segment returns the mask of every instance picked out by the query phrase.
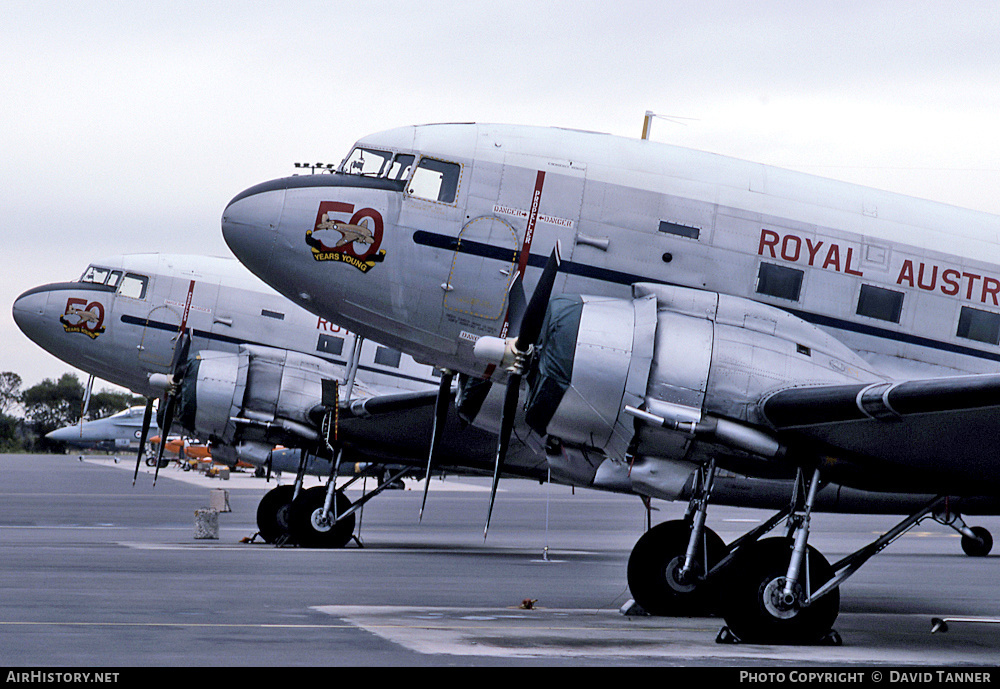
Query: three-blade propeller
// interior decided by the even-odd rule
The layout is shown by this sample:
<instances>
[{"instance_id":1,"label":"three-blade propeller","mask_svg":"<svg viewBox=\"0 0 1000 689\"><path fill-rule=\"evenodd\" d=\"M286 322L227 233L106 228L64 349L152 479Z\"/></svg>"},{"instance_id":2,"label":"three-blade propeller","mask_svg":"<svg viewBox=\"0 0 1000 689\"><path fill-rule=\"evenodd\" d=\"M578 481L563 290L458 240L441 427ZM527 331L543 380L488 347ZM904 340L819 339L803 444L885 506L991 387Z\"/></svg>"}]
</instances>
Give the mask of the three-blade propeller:
<instances>
[{"instance_id":1,"label":"three-blade propeller","mask_svg":"<svg viewBox=\"0 0 1000 689\"><path fill-rule=\"evenodd\" d=\"M160 441L157 452L154 475L154 486L158 477L158 473L164 450L173 420L176 404L180 396L181 386L186 372L191 343L191 337L185 329L179 336L175 345L167 387L164 394L162 407L163 415L160 425ZM134 486L138 472L151 422L153 398L148 398L145 410L140 444L133 481Z\"/></svg>"},{"instance_id":2,"label":"three-blade propeller","mask_svg":"<svg viewBox=\"0 0 1000 689\"><path fill-rule=\"evenodd\" d=\"M507 383L501 419L488 512L484 533L484 540L487 536L496 496L500 474L506 458L516 414L521 381L529 366L532 353L542 329L545 315L561 262L560 246L557 242L545 266L533 293L520 319L517 336L511 344L514 359L507 368L510 372Z\"/></svg>"}]
</instances>

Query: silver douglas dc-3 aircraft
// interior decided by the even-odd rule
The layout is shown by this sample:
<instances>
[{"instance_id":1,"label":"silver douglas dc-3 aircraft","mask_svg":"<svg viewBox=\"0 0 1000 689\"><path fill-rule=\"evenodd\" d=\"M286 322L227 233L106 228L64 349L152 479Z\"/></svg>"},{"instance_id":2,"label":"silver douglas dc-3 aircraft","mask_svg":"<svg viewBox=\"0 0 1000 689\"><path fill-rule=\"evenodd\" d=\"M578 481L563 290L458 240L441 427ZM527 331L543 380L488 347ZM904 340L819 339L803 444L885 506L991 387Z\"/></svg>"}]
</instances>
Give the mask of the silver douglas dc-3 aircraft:
<instances>
[{"instance_id":1,"label":"silver douglas dc-3 aircraft","mask_svg":"<svg viewBox=\"0 0 1000 689\"><path fill-rule=\"evenodd\" d=\"M237 194L223 212L222 227L228 246L251 271L311 312L445 369L435 423L449 419L446 394L452 373L459 374L458 415L499 434L494 453L494 485L513 453L530 446L579 484L690 502L688 519L660 524L640 538L629 561L629 588L658 590L678 610L697 595L717 599L730 635L744 641L809 643L827 637L839 612L839 585L875 554L929 514L946 523L981 497L994 514L1000 490L1000 452L988 440L1000 430L1000 217L648 141L564 129L476 124L443 124L399 128L360 139L335 173L270 180ZM811 513L832 484L876 494L923 493L927 501L872 544L831 565L809 542ZM797 490L773 518L727 546L704 523L722 471L793 480ZM981 554L992 546L987 531L959 526ZM783 536L762 537L783 521Z\"/></svg>"},{"instance_id":2,"label":"silver douglas dc-3 aircraft","mask_svg":"<svg viewBox=\"0 0 1000 689\"><path fill-rule=\"evenodd\" d=\"M327 488L300 490L303 473L352 475L351 466L365 466L370 473L390 465L395 471L354 504L361 505L414 467L425 467L432 409L438 386L435 371L392 349L364 340L294 305L255 278L236 259L154 254L117 256L91 264L77 281L36 286L19 296L12 309L15 322L30 339L68 364L150 398L146 409L130 419L140 447L137 468L151 426L157 432L151 413L153 400L160 395L159 426L166 434L180 427L211 444L213 460L233 464L239 459L269 470L297 472L295 485L278 486L263 497L257 515L261 536L270 543L287 538L303 546L338 547L348 543L354 527L353 506L340 489L332 505L326 505ZM488 455L496 436L475 428L461 429L456 419L445 442L443 460L435 469L448 470L453 462ZM339 459L326 450L329 438L322 433L324 382L338 381L332 394L345 405L339 416ZM545 477L537 467L545 458L527 457L532 466L511 464L511 476ZM489 474L490 462L481 460L478 473ZM79 425L64 430L70 436L80 436ZM391 411L397 423L385 423L384 414ZM332 497L336 482L327 483ZM312 515L319 510L328 521ZM334 509L339 520L328 519ZM176 407L172 420L164 418Z\"/></svg>"},{"instance_id":3,"label":"silver douglas dc-3 aircraft","mask_svg":"<svg viewBox=\"0 0 1000 689\"><path fill-rule=\"evenodd\" d=\"M436 394L435 371L372 341L355 348L355 335L296 306L259 281L234 259L152 254L113 257L88 266L78 281L38 286L19 296L13 307L14 318L23 331L40 346L74 366L151 398L174 386L180 410L171 423L210 443L214 460L232 464L239 458L263 468L296 473L298 486L278 486L261 501L256 518L263 540L329 548L346 545L353 526L352 510L341 492L332 518L322 489L299 490L304 473L329 476L334 469L333 455L322 438L323 380L347 378L355 382L340 398L342 457L338 475L356 475L358 466L372 473L382 467L423 467L426 479ZM490 474L496 435L449 417L437 463L431 467L453 473ZM635 493L623 478L603 479L521 443L505 459L504 474ZM675 613L681 603L668 585L647 575L649 558L657 561L662 533L676 534L676 524L666 524L649 533L634 558L629 577L636 601L651 614ZM875 493L828 484L819 491L815 505L820 510L898 513L923 505L933 496ZM793 482L719 473L713 482L716 503L760 507L788 504ZM141 406L113 416L53 431L50 438L78 444L108 436L99 429L121 431L138 446L159 429ZM962 544L969 554L989 551L981 539L989 533L967 527L953 508L979 513L997 508L981 498L952 506L949 524L964 534ZM460 406L474 408L483 389L464 377ZM161 454L146 458L148 466L164 466ZM686 595L684 604L690 611L703 602ZM179 361L186 339L189 333L187 361ZM692 486L684 486L680 499L690 498ZM388 480L362 499L368 500L393 479ZM450 388L451 376L443 376L442 385ZM713 548L722 547L713 535Z\"/></svg>"}]
</instances>

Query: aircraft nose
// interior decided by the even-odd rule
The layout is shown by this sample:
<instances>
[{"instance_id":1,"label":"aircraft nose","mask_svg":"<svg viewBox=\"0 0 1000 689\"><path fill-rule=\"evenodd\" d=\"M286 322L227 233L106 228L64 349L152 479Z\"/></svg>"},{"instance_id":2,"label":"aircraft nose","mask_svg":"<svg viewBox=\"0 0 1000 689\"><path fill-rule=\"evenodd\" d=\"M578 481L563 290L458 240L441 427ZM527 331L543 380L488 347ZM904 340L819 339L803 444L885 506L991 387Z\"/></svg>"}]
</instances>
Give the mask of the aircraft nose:
<instances>
[{"instance_id":1,"label":"aircraft nose","mask_svg":"<svg viewBox=\"0 0 1000 689\"><path fill-rule=\"evenodd\" d=\"M14 301L12 308L13 319L23 333L32 340L37 342L44 331L45 312L48 301L48 292L43 286L26 291Z\"/></svg>"},{"instance_id":2,"label":"aircraft nose","mask_svg":"<svg viewBox=\"0 0 1000 689\"><path fill-rule=\"evenodd\" d=\"M50 432L45 435L46 438L53 441L61 441L66 442L74 439L73 431L77 432L75 438L80 436L79 427L74 428L68 427L64 427L57 429Z\"/></svg>"},{"instance_id":3,"label":"aircraft nose","mask_svg":"<svg viewBox=\"0 0 1000 689\"><path fill-rule=\"evenodd\" d=\"M227 205L222 217L222 231L226 242L233 254L253 272L260 274L266 271L274 246L284 198L284 191L264 188L257 186L240 193Z\"/></svg>"}]
</instances>

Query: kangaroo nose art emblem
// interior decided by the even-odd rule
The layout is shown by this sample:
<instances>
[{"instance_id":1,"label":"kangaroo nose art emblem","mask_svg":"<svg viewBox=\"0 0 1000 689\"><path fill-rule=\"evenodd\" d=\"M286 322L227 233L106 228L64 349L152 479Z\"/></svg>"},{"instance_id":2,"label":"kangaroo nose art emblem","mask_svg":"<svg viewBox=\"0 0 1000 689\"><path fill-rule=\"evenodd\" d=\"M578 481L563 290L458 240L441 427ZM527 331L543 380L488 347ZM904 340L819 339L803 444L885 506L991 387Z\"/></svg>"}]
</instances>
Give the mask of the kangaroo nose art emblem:
<instances>
[{"instance_id":1,"label":"kangaroo nose art emblem","mask_svg":"<svg viewBox=\"0 0 1000 689\"><path fill-rule=\"evenodd\" d=\"M104 305L97 301L88 302L84 299L71 297L67 301L65 312L59 319L67 333L82 333L94 339L106 331L103 325L105 312Z\"/></svg>"},{"instance_id":2,"label":"kangaroo nose art emblem","mask_svg":"<svg viewBox=\"0 0 1000 689\"><path fill-rule=\"evenodd\" d=\"M384 260L386 251L380 249L382 239L384 223L382 216L376 209L364 208L354 212L354 205L340 202L321 202L314 227L306 232L305 241L312 251L315 261L332 261L348 263L362 272L366 272Z\"/></svg>"}]
</instances>

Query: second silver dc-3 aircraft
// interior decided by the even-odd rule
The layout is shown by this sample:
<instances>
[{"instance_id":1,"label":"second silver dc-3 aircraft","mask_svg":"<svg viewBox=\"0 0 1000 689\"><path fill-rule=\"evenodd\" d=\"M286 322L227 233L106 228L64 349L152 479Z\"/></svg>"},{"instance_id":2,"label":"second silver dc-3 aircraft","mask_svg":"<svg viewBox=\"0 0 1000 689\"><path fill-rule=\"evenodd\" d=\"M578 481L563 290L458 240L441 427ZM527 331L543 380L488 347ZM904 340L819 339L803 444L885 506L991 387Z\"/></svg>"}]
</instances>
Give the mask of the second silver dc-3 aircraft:
<instances>
[{"instance_id":1,"label":"second silver dc-3 aircraft","mask_svg":"<svg viewBox=\"0 0 1000 689\"><path fill-rule=\"evenodd\" d=\"M136 415L132 410L96 423L100 425L127 423L140 448L136 469L151 428L153 400L160 396L159 424L164 436L182 427L211 444L213 460L233 465L238 459L268 470L296 472L296 484L277 487L264 496L256 514L261 536L268 542L285 541L320 547L342 546L351 539L356 508L389 486L413 466L425 466L430 417L421 423L420 413L435 401L437 385L434 370L397 351L359 337L296 306L252 276L236 259L155 254L113 256L90 265L78 280L37 286L20 295L12 307L15 322L29 338L70 365L150 398L145 410ZM332 478L326 488L300 490L304 473L361 477L352 467L363 467L370 473L387 466L396 469L373 489L352 505ZM490 433L474 428L461 429L455 421L439 470L476 471L476 466L461 468L467 455L481 457L495 441ZM323 433L323 380L343 382L331 393L347 405L339 415L340 462L334 463ZM512 463L510 474L541 477L538 458L527 457L532 465ZM56 432L54 439L75 440L90 429L74 426ZM378 418L388 410L409 423L386 425ZM313 515L336 511L338 521ZM479 474L489 471L489 462L480 461ZM316 452L291 452L286 448L307 448Z\"/></svg>"},{"instance_id":2,"label":"second silver dc-3 aircraft","mask_svg":"<svg viewBox=\"0 0 1000 689\"><path fill-rule=\"evenodd\" d=\"M828 636L839 611L839 585L875 554L929 514L945 522L975 510L977 495L994 514L1000 492L1000 454L990 441L1000 428L1000 217L653 142L564 129L474 124L405 126L359 140L335 173L265 181L236 195L222 214L227 245L250 270L305 309L445 370L435 411L434 440L448 436L450 376L459 375L456 415L499 434L493 454L494 486L513 455L529 447L571 482L665 499L691 499L688 518L651 528L636 544L628 565L631 591L652 590L667 611L682 611L699 598L717 599L731 636L744 641L811 643ZM832 483L878 495L923 494L927 500L870 545L832 565L809 542L811 514ZM723 471L791 480L796 490L774 517L728 546L705 525ZM992 540L985 530L958 524L973 552L988 553ZM784 535L763 537L784 522Z\"/></svg>"}]
</instances>

